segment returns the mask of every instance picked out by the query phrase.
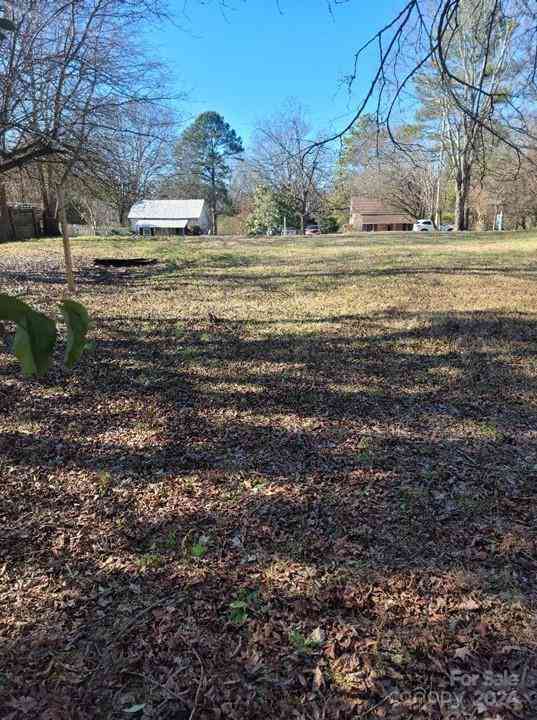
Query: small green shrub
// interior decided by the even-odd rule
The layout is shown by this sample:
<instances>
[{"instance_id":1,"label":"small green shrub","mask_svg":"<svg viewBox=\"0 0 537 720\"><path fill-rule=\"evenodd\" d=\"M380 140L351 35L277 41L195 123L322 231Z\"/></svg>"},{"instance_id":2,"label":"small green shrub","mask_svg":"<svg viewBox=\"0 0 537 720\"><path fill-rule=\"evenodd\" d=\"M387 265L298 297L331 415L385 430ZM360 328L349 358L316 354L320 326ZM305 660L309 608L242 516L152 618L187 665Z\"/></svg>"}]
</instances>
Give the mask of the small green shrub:
<instances>
[{"instance_id":1,"label":"small green shrub","mask_svg":"<svg viewBox=\"0 0 537 720\"><path fill-rule=\"evenodd\" d=\"M310 654L319 649L323 642L322 632L320 628L316 628L310 635L306 637L299 631L295 629L289 635L289 640L297 652L301 654Z\"/></svg>"},{"instance_id":2,"label":"small green shrub","mask_svg":"<svg viewBox=\"0 0 537 720\"><path fill-rule=\"evenodd\" d=\"M230 621L237 625L243 625L249 618L249 611L252 611L257 602L258 595L256 591L249 591L243 588L239 593L236 599L229 603L229 609L228 614Z\"/></svg>"},{"instance_id":3,"label":"small green shrub","mask_svg":"<svg viewBox=\"0 0 537 720\"><path fill-rule=\"evenodd\" d=\"M97 480L97 484L99 495L103 496L107 494L112 484L112 475L108 472L104 471L98 474Z\"/></svg>"},{"instance_id":4,"label":"small green shrub","mask_svg":"<svg viewBox=\"0 0 537 720\"><path fill-rule=\"evenodd\" d=\"M197 542L193 545L191 549L191 553L192 557L196 558L201 559L207 554L208 550L208 538L205 536L200 536Z\"/></svg>"},{"instance_id":5,"label":"small green shrub","mask_svg":"<svg viewBox=\"0 0 537 720\"><path fill-rule=\"evenodd\" d=\"M172 530L168 532L163 541L163 546L169 549L173 549L177 548L178 544L177 538L177 534L175 530Z\"/></svg>"}]
</instances>

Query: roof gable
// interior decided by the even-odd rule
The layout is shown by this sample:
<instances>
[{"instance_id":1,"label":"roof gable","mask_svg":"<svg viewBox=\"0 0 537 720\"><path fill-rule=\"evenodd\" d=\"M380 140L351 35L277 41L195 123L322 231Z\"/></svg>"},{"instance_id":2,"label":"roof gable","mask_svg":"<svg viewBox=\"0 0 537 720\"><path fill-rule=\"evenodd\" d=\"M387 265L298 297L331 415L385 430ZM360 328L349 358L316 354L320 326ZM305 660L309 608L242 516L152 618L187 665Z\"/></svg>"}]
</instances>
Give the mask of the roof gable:
<instances>
[{"instance_id":1,"label":"roof gable","mask_svg":"<svg viewBox=\"0 0 537 720\"><path fill-rule=\"evenodd\" d=\"M131 209L128 216L130 220L152 219L171 220L181 219L198 218L202 215L205 201L202 199L191 199L185 200L179 199L177 200L144 200L135 204Z\"/></svg>"},{"instance_id":2,"label":"roof gable","mask_svg":"<svg viewBox=\"0 0 537 720\"><path fill-rule=\"evenodd\" d=\"M361 214L401 214L401 210L393 208L387 203L381 200L375 199L371 199L354 196L351 199L351 212Z\"/></svg>"}]
</instances>

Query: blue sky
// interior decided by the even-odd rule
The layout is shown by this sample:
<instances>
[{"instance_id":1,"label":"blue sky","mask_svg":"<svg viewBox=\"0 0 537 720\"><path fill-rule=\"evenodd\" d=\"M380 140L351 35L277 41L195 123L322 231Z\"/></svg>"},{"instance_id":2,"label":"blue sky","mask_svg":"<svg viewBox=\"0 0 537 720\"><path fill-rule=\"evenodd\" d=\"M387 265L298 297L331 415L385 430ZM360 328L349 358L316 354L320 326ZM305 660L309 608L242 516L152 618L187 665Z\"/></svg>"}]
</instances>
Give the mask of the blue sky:
<instances>
[{"instance_id":1,"label":"blue sky","mask_svg":"<svg viewBox=\"0 0 537 720\"><path fill-rule=\"evenodd\" d=\"M340 129L352 113L353 103L341 81L352 69L354 51L392 16L401 3L396 0L333 0L333 18L329 13L327 0L280 0L281 14L276 0L226 0L236 9L220 10L218 0L203 3L198 0L187 0L185 17L185 0L171 0L178 27L160 27L151 33L151 40L162 57L169 62L174 72L173 81L176 88L188 92L189 100L180 107L193 116L205 110L216 110L247 140L257 120L275 113L287 98L297 98L309 110L311 119L319 129L334 127ZM364 90L373 70L373 59L364 63L360 80L356 83L353 96L355 101Z\"/></svg>"}]
</instances>

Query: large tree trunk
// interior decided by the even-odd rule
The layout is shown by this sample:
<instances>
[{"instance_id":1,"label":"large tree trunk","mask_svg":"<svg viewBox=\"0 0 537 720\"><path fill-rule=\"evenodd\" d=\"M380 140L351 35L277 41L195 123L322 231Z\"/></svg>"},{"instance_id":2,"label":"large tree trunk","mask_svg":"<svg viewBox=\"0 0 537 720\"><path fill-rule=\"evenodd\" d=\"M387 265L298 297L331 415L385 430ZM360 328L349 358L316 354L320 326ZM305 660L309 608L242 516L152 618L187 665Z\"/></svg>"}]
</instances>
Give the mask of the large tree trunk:
<instances>
[{"instance_id":1,"label":"large tree trunk","mask_svg":"<svg viewBox=\"0 0 537 720\"><path fill-rule=\"evenodd\" d=\"M44 204L43 221L43 233L45 237L58 237L60 233L59 221L57 213L57 202L55 198L51 203Z\"/></svg>"},{"instance_id":2,"label":"large tree trunk","mask_svg":"<svg viewBox=\"0 0 537 720\"><path fill-rule=\"evenodd\" d=\"M211 196L210 200L211 220L211 232L213 235L217 235L218 229L217 206L216 179L216 174L214 166L211 170Z\"/></svg>"},{"instance_id":3,"label":"large tree trunk","mask_svg":"<svg viewBox=\"0 0 537 720\"><path fill-rule=\"evenodd\" d=\"M49 179L48 183L43 170L40 166L40 180L43 209L43 216L42 220L43 226L43 233L45 237L56 237L60 236L59 217L58 219L59 205L57 196L52 188L51 175L50 169L48 169Z\"/></svg>"},{"instance_id":4,"label":"large tree trunk","mask_svg":"<svg viewBox=\"0 0 537 720\"><path fill-rule=\"evenodd\" d=\"M457 174L456 179L455 224L455 230L463 231L468 229L468 223L469 209L468 205L471 177L469 168L465 167L460 169Z\"/></svg>"},{"instance_id":5,"label":"large tree trunk","mask_svg":"<svg viewBox=\"0 0 537 720\"><path fill-rule=\"evenodd\" d=\"M6 239L16 240L16 234L9 208L7 204L7 196L5 186L3 182L0 182L0 220L4 226ZM2 233L0 233L0 241L2 241Z\"/></svg>"},{"instance_id":6,"label":"large tree trunk","mask_svg":"<svg viewBox=\"0 0 537 720\"><path fill-rule=\"evenodd\" d=\"M117 210L118 214L119 222L121 226L126 226L129 224L128 217L129 212L133 204L133 199L127 195L122 195L117 202Z\"/></svg>"}]
</instances>

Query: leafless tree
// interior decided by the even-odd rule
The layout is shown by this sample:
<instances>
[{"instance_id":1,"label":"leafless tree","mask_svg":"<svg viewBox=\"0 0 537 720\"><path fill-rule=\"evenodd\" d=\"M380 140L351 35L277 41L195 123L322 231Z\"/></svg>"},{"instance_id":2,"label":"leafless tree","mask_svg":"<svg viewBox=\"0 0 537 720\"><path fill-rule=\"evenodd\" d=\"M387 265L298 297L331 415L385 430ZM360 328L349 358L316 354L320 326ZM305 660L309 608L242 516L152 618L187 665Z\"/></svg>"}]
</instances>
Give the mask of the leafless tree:
<instances>
[{"instance_id":1,"label":"leafless tree","mask_svg":"<svg viewBox=\"0 0 537 720\"><path fill-rule=\"evenodd\" d=\"M328 148L320 142L311 152L307 152L315 139L303 108L298 103L291 101L275 116L263 122L258 123L254 136L248 164L257 183L284 195L288 204L300 218L301 230L304 230L306 219L322 210L326 191L331 175L332 157Z\"/></svg>"},{"instance_id":2,"label":"leafless tree","mask_svg":"<svg viewBox=\"0 0 537 720\"><path fill-rule=\"evenodd\" d=\"M374 76L353 117L345 127L322 142L328 142L345 136L364 114L372 110L379 129L385 129L394 143L399 144L394 131L401 105L415 104L414 89L428 74L430 93L437 105L438 129L456 186L456 228L463 229L467 227L468 203L474 165L483 159L486 143L499 142L514 150L519 158L535 144L535 135L526 119L525 104L535 91L537 61L536 34L537 4L531 0L411 0L403 5L399 13L357 50L353 70L348 79L349 89L355 84L363 56L376 48L378 55Z\"/></svg>"},{"instance_id":3,"label":"leafless tree","mask_svg":"<svg viewBox=\"0 0 537 720\"><path fill-rule=\"evenodd\" d=\"M92 145L92 152L83 159L81 172L89 175L97 195L110 201L116 209L120 224L125 224L128 212L133 204L144 198L154 195L162 179L170 169L175 131L177 119L171 111L161 107L146 103L132 102L113 112L109 117L107 126L99 130Z\"/></svg>"},{"instance_id":4,"label":"leafless tree","mask_svg":"<svg viewBox=\"0 0 537 720\"><path fill-rule=\"evenodd\" d=\"M72 176L66 186L66 204L69 211L78 215L82 221L82 224L89 226L92 234L97 235L98 227L117 225L117 209L102 197L102 189L98 181L85 174L83 177Z\"/></svg>"},{"instance_id":5,"label":"leafless tree","mask_svg":"<svg viewBox=\"0 0 537 720\"><path fill-rule=\"evenodd\" d=\"M498 134L510 137L502 126L503 105L508 103L513 87L519 80L519 69L515 63L512 45L514 24L500 13L498 0L461 0L456 18L452 20L445 36L445 46L435 54L427 72L419 75L418 82L423 105L438 127L441 142L446 151L456 190L455 213L455 228L465 230L468 225L468 202L475 165L486 162L489 146L498 142ZM459 78L460 82L454 82L453 77Z\"/></svg>"},{"instance_id":6,"label":"leafless tree","mask_svg":"<svg viewBox=\"0 0 537 720\"><path fill-rule=\"evenodd\" d=\"M348 122L336 132L313 143L310 152L321 142L327 143L344 137L362 116L373 111L380 125L391 129L392 122L398 123L396 116L400 105L406 103L416 76L434 60L460 111L520 154L537 139L523 112L524 104L528 97L537 93L537 0L493 0L487 3L476 0L401 0L391 19L376 30L355 52L353 67L345 80L349 88L353 87L363 66L372 67L370 62L363 62L366 55L377 54L372 78L359 77L362 82L368 82L367 89L356 106L355 113ZM495 91L491 90L485 65L479 64L472 78L458 72L457 63L453 64L454 36L464 24L468 16L467 5L476 7L480 26L486 30L480 59L493 59L497 53L496 24L509 28L512 60L520 69L516 84L503 102L502 122L498 125L489 113L476 112L476 97L480 109L486 97L490 100ZM338 5L351 4L363 4L363 0L318 0L336 20ZM206 0L207 4L214 4L223 12L241 7L232 0ZM284 13L287 0L274 0L271 11ZM183 5L184 18L188 18L188 11L198 0L186 0ZM472 89L474 93L456 92L462 88Z\"/></svg>"},{"instance_id":7,"label":"leafless tree","mask_svg":"<svg viewBox=\"0 0 537 720\"><path fill-rule=\"evenodd\" d=\"M349 122L337 132L322 141L327 142L343 137L363 115L373 111L380 124L390 128L402 101L407 100L416 76L433 61L451 89L453 100L468 117L473 117L489 131L511 146L524 148L527 138L533 136L520 108L530 92L535 92L537 72L537 46L536 39L537 5L535 0L492 0L486 3L479 0L407 0L389 22L375 32L355 53L353 69L346 79L349 88L353 88L366 53L377 52L375 71L367 89ZM475 77L469 78L460 73L452 54L457 36L468 16L467 6L477 8L480 27L486 30L480 59L492 60L497 54L496 24L501 23L504 28L509 28L513 62L523 71L518 75L516 89L505 98L501 130L496 127L490 116L477 117L474 96L456 92L462 87L473 88L482 100L494 93L487 82L488 74L479 63ZM339 3L327 1L333 10ZM359 0L341 0L350 3Z\"/></svg>"},{"instance_id":8,"label":"leafless tree","mask_svg":"<svg viewBox=\"0 0 537 720\"><path fill-rule=\"evenodd\" d=\"M401 211L414 218L431 217L435 206L437 182L437 166L434 147L424 147L421 141L420 127L414 126L405 126L391 130L396 142L392 142L385 128L379 128L374 117L364 116L345 139L339 161L339 176L344 178L347 185L349 194L357 194L363 197L383 200L387 206Z\"/></svg>"},{"instance_id":9,"label":"leafless tree","mask_svg":"<svg viewBox=\"0 0 537 720\"><path fill-rule=\"evenodd\" d=\"M0 65L2 92L0 108L0 174L42 158L68 156L98 128L105 124L111 111L134 99L147 100L156 98L155 87L162 87L160 68L149 60L139 48L133 53L130 44L135 22L144 18L144 8L159 11L158 6L146 2L134 3L127 0L16 0L11 5L11 16L17 28L3 43ZM129 33L123 31L128 21Z\"/></svg>"},{"instance_id":10,"label":"leafless tree","mask_svg":"<svg viewBox=\"0 0 537 720\"><path fill-rule=\"evenodd\" d=\"M518 157L514 149L499 144L491 151L487 161L487 172L479 177L471 188L472 208L477 216L476 221L483 227L493 228L494 216L502 209L505 213L507 227L513 229L528 229L537 227L537 178L535 169L537 162L537 149L530 150L522 157Z\"/></svg>"},{"instance_id":11,"label":"leafless tree","mask_svg":"<svg viewBox=\"0 0 537 720\"><path fill-rule=\"evenodd\" d=\"M87 151L100 129L106 127L110 113L135 100L142 102L156 99L155 88L162 87L159 65L151 62L139 48L133 53L129 43L134 31L145 18L158 16L164 11L158 0L13 0L8 13L16 28L4 41L0 58L0 72L2 95L0 99L0 180L8 172L37 162L45 210L45 229L54 231L53 210L64 216L63 229L69 287L74 288L70 270L70 253L62 198L66 182L73 168Z\"/></svg>"}]
</instances>

